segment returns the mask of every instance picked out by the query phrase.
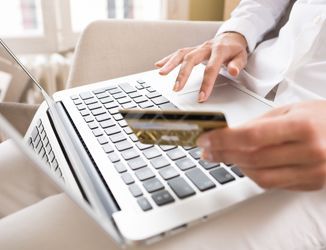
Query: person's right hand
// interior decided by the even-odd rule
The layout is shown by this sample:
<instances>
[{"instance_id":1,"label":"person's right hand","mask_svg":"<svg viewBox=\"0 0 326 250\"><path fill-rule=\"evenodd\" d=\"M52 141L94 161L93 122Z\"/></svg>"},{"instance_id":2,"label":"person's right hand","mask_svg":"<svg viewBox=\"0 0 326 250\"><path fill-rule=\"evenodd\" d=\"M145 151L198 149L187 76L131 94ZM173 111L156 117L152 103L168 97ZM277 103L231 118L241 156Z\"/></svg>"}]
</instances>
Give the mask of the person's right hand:
<instances>
[{"instance_id":1,"label":"person's right hand","mask_svg":"<svg viewBox=\"0 0 326 250\"><path fill-rule=\"evenodd\" d=\"M246 66L248 54L247 53L247 41L241 34L233 32L231 33L223 33L213 39L209 40L198 46L180 49L155 63L155 66L161 68L159 72L162 75L166 75L169 73L180 64L182 64L174 86L174 91L180 91L185 85L194 66L205 61L208 61L206 67L203 80L200 91L199 90L198 102L203 102L207 100L211 93L216 79L222 66L226 66L230 75L236 77L242 69Z\"/></svg>"}]
</instances>

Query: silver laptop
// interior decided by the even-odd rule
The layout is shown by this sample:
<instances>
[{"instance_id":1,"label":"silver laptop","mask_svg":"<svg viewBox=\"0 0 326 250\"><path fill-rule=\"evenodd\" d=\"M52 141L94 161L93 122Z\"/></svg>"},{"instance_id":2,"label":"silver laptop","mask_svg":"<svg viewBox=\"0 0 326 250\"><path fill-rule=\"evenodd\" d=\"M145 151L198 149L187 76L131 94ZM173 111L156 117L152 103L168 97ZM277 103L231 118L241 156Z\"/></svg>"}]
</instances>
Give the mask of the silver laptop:
<instances>
[{"instance_id":1,"label":"silver laptop","mask_svg":"<svg viewBox=\"0 0 326 250\"><path fill-rule=\"evenodd\" d=\"M17 69L26 73L44 96L45 100L39 108L30 125L23 142L8 122L1 117L0 122L0 129L13 138L24 153L81 207L121 246L130 244L149 243L186 229L190 226L213 216L231 206L263 192L258 186L243 174L237 166L229 164L207 162L200 159L200 148L151 145L141 144L121 116L118 109L132 108L181 109L189 110L220 111L225 113L230 126L237 126L271 109L272 104L222 76L218 78L212 95L206 103L200 104L196 102L205 66L200 65L194 69L184 90L179 93L172 92L172 87L179 69L164 77L159 75L156 70L150 71L58 92L51 97L46 92L0 39L2 53Z\"/></svg>"}]
</instances>

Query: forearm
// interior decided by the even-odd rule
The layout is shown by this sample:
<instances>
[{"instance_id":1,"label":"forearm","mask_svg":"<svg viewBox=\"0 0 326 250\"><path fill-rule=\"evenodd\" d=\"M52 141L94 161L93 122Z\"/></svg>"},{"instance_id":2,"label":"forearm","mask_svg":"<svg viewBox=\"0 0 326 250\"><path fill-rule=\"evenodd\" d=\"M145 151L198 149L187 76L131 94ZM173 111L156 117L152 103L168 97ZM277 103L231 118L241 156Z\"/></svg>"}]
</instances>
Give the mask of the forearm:
<instances>
[{"instance_id":1,"label":"forearm","mask_svg":"<svg viewBox=\"0 0 326 250\"><path fill-rule=\"evenodd\" d=\"M231 31L237 32L241 34L246 38L248 45L249 51L253 51L257 43L262 40L263 36L269 31L275 27L286 8L291 1L289 0L242 0L236 9L232 13L231 18L222 25L217 34L220 34L224 32Z\"/></svg>"}]
</instances>

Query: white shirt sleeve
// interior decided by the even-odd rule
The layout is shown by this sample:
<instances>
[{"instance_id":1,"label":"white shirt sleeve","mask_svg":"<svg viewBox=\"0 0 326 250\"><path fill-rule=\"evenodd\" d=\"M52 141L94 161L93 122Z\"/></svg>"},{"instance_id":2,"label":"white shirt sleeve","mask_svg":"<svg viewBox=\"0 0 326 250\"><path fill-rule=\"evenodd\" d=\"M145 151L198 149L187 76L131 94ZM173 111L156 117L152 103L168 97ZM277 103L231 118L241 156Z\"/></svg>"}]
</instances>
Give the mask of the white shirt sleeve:
<instances>
[{"instance_id":1,"label":"white shirt sleeve","mask_svg":"<svg viewBox=\"0 0 326 250\"><path fill-rule=\"evenodd\" d=\"M224 32L230 31L237 32L243 35L246 39L248 44L248 48L251 53L259 42L262 40L264 35L274 27L278 22L286 8L290 2L290 0L242 0L235 10L233 11L230 19L224 22L216 34L218 35Z\"/></svg>"}]
</instances>

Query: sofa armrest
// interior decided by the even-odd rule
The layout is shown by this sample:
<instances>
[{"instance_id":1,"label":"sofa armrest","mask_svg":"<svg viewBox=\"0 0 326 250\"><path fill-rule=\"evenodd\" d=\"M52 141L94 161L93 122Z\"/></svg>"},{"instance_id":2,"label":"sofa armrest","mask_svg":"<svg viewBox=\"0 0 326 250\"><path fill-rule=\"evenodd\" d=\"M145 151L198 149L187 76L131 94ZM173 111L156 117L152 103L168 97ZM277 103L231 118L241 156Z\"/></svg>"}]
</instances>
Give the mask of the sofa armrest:
<instances>
[{"instance_id":1,"label":"sofa armrest","mask_svg":"<svg viewBox=\"0 0 326 250\"><path fill-rule=\"evenodd\" d=\"M105 80L153 69L155 62L180 48L197 45L209 39L213 38L222 22L205 22L183 21L150 21L122 20L106 20L104 21L96 21L89 25L82 34L80 39L76 48L74 60L68 82L67 87L73 87L98 81Z\"/></svg>"}]
</instances>

